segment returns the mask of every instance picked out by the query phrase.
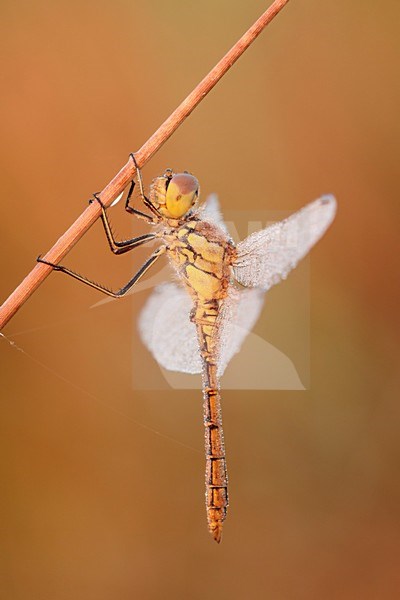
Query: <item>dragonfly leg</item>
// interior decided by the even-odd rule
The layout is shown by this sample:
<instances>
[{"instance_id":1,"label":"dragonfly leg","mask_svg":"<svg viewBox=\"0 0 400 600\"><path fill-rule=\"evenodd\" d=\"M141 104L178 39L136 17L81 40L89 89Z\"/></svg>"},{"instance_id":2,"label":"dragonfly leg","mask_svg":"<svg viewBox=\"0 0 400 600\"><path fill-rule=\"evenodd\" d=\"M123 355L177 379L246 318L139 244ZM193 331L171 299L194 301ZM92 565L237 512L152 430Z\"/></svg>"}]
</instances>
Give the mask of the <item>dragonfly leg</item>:
<instances>
[{"instance_id":1,"label":"dragonfly leg","mask_svg":"<svg viewBox=\"0 0 400 600\"><path fill-rule=\"evenodd\" d=\"M128 283L116 291L111 290L103 285L96 283L77 273L61 265L57 265L43 259L39 256L36 261L52 266L54 270L62 272L103 293L114 298L119 298L124 296L139 280L156 261L159 257L159 256L165 252L165 246L161 246L152 254L133 277L128 282Z\"/></svg>"},{"instance_id":2,"label":"dragonfly leg","mask_svg":"<svg viewBox=\"0 0 400 600\"><path fill-rule=\"evenodd\" d=\"M139 218L141 218L145 220L149 223L154 223L155 221L153 217L136 209L130 205L130 200L134 191L135 183L132 179L126 200L125 205L125 209L128 213L136 215Z\"/></svg>"},{"instance_id":3,"label":"dragonfly leg","mask_svg":"<svg viewBox=\"0 0 400 600\"><path fill-rule=\"evenodd\" d=\"M148 197L145 195L141 171L136 161L134 153L130 153L130 156L135 166L140 191L140 195L144 204L156 217L161 218L159 211L154 207Z\"/></svg>"},{"instance_id":4,"label":"dragonfly leg","mask_svg":"<svg viewBox=\"0 0 400 600\"><path fill-rule=\"evenodd\" d=\"M117 241L114 236L108 216L104 206L97 194L94 194L94 199L100 204L102 212L101 217L104 228L109 245L112 252L117 255L127 252L138 246L154 239L158 236L154 234L147 234L126 240L122 241ZM91 200L89 202L91 203L95 200Z\"/></svg>"}]
</instances>

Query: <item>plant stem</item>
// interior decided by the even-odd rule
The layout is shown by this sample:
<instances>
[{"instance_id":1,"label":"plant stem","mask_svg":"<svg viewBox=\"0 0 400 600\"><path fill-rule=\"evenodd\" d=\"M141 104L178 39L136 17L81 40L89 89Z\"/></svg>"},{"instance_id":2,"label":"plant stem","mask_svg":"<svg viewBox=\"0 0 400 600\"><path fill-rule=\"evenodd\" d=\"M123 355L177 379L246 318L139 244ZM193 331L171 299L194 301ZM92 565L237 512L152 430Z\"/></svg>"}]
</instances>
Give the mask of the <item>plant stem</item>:
<instances>
[{"instance_id":1,"label":"plant stem","mask_svg":"<svg viewBox=\"0 0 400 600\"><path fill-rule=\"evenodd\" d=\"M256 38L290 0L275 0L270 6L216 65L135 154L137 164L140 168L147 162L175 131ZM43 258L51 263L58 263L90 228L100 215L99 203L95 202L88 206L85 210L70 227L57 241ZM36 265L0 308L0 331L52 271L52 267L42 263ZM136 173L133 161L129 160L102 191L99 196L103 204L107 207L124 189Z\"/></svg>"}]
</instances>

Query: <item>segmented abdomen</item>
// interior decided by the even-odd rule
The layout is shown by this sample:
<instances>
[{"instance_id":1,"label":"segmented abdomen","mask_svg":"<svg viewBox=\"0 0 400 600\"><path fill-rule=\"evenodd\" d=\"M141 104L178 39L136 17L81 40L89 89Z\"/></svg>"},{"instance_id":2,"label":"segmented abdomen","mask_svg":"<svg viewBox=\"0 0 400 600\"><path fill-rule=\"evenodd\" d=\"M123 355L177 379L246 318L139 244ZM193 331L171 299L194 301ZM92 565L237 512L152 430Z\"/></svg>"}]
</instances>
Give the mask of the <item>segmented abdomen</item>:
<instances>
[{"instance_id":1,"label":"segmented abdomen","mask_svg":"<svg viewBox=\"0 0 400 600\"><path fill-rule=\"evenodd\" d=\"M220 300L198 301L192 318L197 327L201 355L203 362L203 408L205 435L206 472L205 476L206 490L206 507L209 531L217 542L221 541L222 526L226 516L228 504L228 483L222 423L221 404L217 374L218 350L218 334L217 325Z\"/></svg>"}]
</instances>

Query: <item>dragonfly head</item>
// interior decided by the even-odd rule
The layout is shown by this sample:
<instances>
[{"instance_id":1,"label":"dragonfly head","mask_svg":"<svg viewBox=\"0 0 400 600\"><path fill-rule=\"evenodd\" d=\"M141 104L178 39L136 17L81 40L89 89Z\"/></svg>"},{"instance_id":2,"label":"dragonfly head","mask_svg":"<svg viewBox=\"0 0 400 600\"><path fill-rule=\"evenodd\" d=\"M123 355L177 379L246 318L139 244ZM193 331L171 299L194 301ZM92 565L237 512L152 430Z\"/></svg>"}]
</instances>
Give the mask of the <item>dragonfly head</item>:
<instances>
[{"instance_id":1,"label":"dragonfly head","mask_svg":"<svg viewBox=\"0 0 400 600\"><path fill-rule=\"evenodd\" d=\"M166 218L177 219L181 218L193 208L197 202L199 196L200 188L198 180L188 172L178 173L173 173L172 169L167 169L163 176L156 178L151 185L150 196L150 200L154 207Z\"/></svg>"}]
</instances>

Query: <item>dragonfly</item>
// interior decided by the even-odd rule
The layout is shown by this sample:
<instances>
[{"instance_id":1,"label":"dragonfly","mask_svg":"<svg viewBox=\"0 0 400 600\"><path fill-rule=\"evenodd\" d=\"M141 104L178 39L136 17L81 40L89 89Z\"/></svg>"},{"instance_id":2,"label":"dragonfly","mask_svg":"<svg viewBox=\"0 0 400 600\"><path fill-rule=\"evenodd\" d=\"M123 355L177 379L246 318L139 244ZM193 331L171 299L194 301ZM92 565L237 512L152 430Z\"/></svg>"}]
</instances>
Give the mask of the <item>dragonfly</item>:
<instances>
[{"instance_id":1,"label":"dragonfly","mask_svg":"<svg viewBox=\"0 0 400 600\"><path fill-rule=\"evenodd\" d=\"M228 506L228 480L221 410L220 380L230 360L239 350L246 336L256 321L262 308L266 291L285 278L323 235L333 220L336 212L336 201L332 195L326 195L312 202L282 221L274 223L235 244L227 231L216 196L212 195L200 206L200 185L196 177L187 171L177 173L169 169L152 181L146 197L141 173L133 154L143 211L134 208L131 203L135 183L132 179L125 203L126 211L150 224L153 232L119 242L115 239L107 212L97 194L92 199L100 204L102 222L111 251L118 256L144 244L155 241L160 243L127 284L116 291L94 282L64 266L47 262L39 256L38 260L114 298L124 297L162 255L166 255L177 276L177 281L162 284L153 291L139 317L139 329L143 341L158 363L166 369L188 373L201 373L202 379L206 466L205 473L207 522L209 531L216 542L220 543Z\"/></svg>"}]
</instances>

